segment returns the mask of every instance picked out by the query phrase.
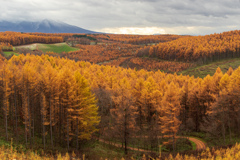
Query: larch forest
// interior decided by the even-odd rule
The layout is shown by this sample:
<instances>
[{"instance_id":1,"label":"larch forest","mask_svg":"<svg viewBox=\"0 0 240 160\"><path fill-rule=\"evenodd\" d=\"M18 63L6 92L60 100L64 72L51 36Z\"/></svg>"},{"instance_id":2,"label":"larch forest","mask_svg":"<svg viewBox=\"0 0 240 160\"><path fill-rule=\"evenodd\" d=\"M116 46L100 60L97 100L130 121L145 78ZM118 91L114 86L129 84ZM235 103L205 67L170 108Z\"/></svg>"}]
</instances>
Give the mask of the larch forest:
<instances>
[{"instance_id":1,"label":"larch forest","mask_svg":"<svg viewBox=\"0 0 240 160\"><path fill-rule=\"evenodd\" d=\"M134 35L106 34L38 33L0 32L0 143L0 159L7 159L123 159L187 159L240 159L240 153L240 104L240 30L202 36L178 35ZM194 77L198 72L205 73Z\"/></svg>"}]
</instances>

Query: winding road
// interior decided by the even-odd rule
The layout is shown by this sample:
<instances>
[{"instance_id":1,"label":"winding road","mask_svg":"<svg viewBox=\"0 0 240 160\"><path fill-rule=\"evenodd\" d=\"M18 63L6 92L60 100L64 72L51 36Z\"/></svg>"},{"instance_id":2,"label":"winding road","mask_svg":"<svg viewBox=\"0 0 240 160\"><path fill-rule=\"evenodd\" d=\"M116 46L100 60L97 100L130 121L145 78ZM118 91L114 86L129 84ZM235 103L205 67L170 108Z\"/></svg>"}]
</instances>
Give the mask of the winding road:
<instances>
[{"instance_id":1,"label":"winding road","mask_svg":"<svg viewBox=\"0 0 240 160\"><path fill-rule=\"evenodd\" d=\"M196 145L196 150L205 150L206 148L206 144L202 141L196 138L192 137L176 137L179 138L185 138L195 143ZM121 148L123 146L120 144L112 143L111 141L111 143L108 141L102 139L98 139L99 141L104 143L109 144L113 146ZM139 149L139 148L127 147L128 149L136 151L145 152L153 152L149 150Z\"/></svg>"},{"instance_id":2,"label":"winding road","mask_svg":"<svg viewBox=\"0 0 240 160\"><path fill-rule=\"evenodd\" d=\"M206 144L202 141L198 139L192 137L188 137L188 139L196 144L196 150L205 150L206 148Z\"/></svg>"}]
</instances>

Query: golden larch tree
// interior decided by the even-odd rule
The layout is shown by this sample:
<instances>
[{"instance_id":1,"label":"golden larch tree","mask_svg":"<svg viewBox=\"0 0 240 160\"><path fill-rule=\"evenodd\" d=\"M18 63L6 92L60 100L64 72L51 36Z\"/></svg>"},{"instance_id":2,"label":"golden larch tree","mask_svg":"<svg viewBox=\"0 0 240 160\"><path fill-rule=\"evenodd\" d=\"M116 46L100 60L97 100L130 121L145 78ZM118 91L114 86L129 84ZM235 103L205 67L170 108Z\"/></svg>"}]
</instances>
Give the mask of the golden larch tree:
<instances>
[{"instance_id":1,"label":"golden larch tree","mask_svg":"<svg viewBox=\"0 0 240 160\"><path fill-rule=\"evenodd\" d=\"M163 144L172 144L173 151L175 151L176 142L177 134L179 127L181 123L178 118L179 118L180 111L180 107L179 92L179 88L172 82L171 82L162 100L162 109L161 107L162 112L162 116L160 116L161 127L161 131L163 135L163 137L168 139L168 141Z\"/></svg>"}]
</instances>

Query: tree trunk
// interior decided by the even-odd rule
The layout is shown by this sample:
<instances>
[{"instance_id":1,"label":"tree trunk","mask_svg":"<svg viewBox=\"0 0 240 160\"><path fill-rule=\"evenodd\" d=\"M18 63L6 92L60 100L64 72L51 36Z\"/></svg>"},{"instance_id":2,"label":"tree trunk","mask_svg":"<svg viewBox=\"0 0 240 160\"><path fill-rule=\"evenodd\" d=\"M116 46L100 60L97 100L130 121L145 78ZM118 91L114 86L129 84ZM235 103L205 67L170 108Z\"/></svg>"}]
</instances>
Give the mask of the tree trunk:
<instances>
[{"instance_id":1,"label":"tree trunk","mask_svg":"<svg viewBox=\"0 0 240 160\"><path fill-rule=\"evenodd\" d=\"M35 142L34 140L35 136L34 137L35 132L35 128L34 124L35 126L34 117L35 117L34 114L34 107L33 105L32 112L32 141L33 147Z\"/></svg>"},{"instance_id":2,"label":"tree trunk","mask_svg":"<svg viewBox=\"0 0 240 160\"><path fill-rule=\"evenodd\" d=\"M15 113L15 125L16 139L17 144L18 142L18 122L17 109L17 105L16 92L16 88L15 79L14 82L14 99Z\"/></svg>"},{"instance_id":3,"label":"tree trunk","mask_svg":"<svg viewBox=\"0 0 240 160\"><path fill-rule=\"evenodd\" d=\"M24 84L25 83L24 74L23 75L23 99L22 100L23 102L24 114L26 114L26 90ZM23 115L25 116L25 137L26 147L27 145L27 115Z\"/></svg>"},{"instance_id":4,"label":"tree trunk","mask_svg":"<svg viewBox=\"0 0 240 160\"><path fill-rule=\"evenodd\" d=\"M66 107L66 112L67 116L66 114L67 122L67 142L68 152L69 150L69 122L68 111ZM68 101L68 94L67 96L67 103Z\"/></svg>"},{"instance_id":5,"label":"tree trunk","mask_svg":"<svg viewBox=\"0 0 240 160\"><path fill-rule=\"evenodd\" d=\"M125 154L127 154L127 119L126 108L125 111L125 118L124 122L125 120L124 125L124 134L125 148Z\"/></svg>"},{"instance_id":6,"label":"tree trunk","mask_svg":"<svg viewBox=\"0 0 240 160\"><path fill-rule=\"evenodd\" d=\"M43 114L42 118L43 122L42 121L43 125L43 139L44 149L45 151L45 127L44 122L45 116Z\"/></svg>"},{"instance_id":7,"label":"tree trunk","mask_svg":"<svg viewBox=\"0 0 240 160\"><path fill-rule=\"evenodd\" d=\"M28 115L29 121L28 119L29 123L28 121L29 125L28 127L30 129L28 130L29 132L29 136L30 146L32 146L31 137L31 120L30 105L30 99L29 90L29 86L28 77L27 79L27 96L28 100L27 101L28 105L27 103L28 107Z\"/></svg>"},{"instance_id":8,"label":"tree trunk","mask_svg":"<svg viewBox=\"0 0 240 160\"><path fill-rule=\"evenodd\" d=\"M78 145L79 147L78 140L78 117L77 119L76 122L77 120L76 129L76 150L78 150Z\"/></svg>"},{"instance_id":9,"label":"tree trunk","mask_svg":"<svg viewBox=\"0 0 240 160\"><path fill-rule=\"evenodd\" d=\"M174 134L173 132L173 137L172 138L173 142L172 146L173 148L173 152L175 152L175 139Z\"/></svg>"},{"instance_id":10,"label":"tree trunk","mask_svg":"<svg viewBox=\"0 0 240 160\"><path fill-rule=\"evenodd\" d=\"M224 146L226 144L225 135L225 121L224 120L225 116L224 112L224 108L222 105L222 133L224 141Z\"/></svg>"},{"instance_id":11,"label":"tree trunk","mask_svg":"<svg viewBox=\"0 0 240 160\"><path fill-rule=\"evenodd\" d=\"M45 128L44 121L45 123L45 118L44 114L46 113L44 113L45 101L44 103L45 99L44 97L41 97L42 101L41 111L42 113L41 112L42 124L42 139L44 146L44 151L45 149Z\"/></svg>"},{"instance_id":12,"label":"tree trunk","mask_svg":"<svg viewBox=\"0 0 240 160\"><path fill-rule=\"evenodd\" d=\"M62 134L61 130L62 126L62 107L61 97L59 97L59 100L61 103L59 103L59 128L58 126L59 132L58 130L59 134L59 141L62 145Z\"/></svg>"},{"instance_id":13,"label":"tree trunk","mask_svg":"<svg viewBox=\"0 0 240 160\"><path fill-rule=\"evenodd\" d=\"M198 110L199 106L197 106L197 111L195 113L195 131L198 132L199 130L199 108Z\"/></svg>"},{"instance_id":14,"label":"tree trunk","mask_svg":"<svg viewBox=\"0 0 240 160\"><path fill-rule=\"evenodd\" d=\"M51 145L53 149L53 144L52 131L52 114L51 101L51 93L50 91L49 104L50 118L50 130L51 144Z\"/></svg>"},{"instance_id":15,"label":"tree trunk","mask_svg":"<svg viewBox=\"0 0 240 160\"><path fill-rule=\"evenodd\" d=\"M8 142L8 128L7 130L8 126L7 115L7 110L6 108L5 115L5 119L6 133L6 139Z\"/></svg>"},{"instance_id":16,"label":"tree trunk","mask_svg":"<svg viewBox=\"0 0 240 160\"><path fill-rule=\"evenodd\" d=\"M231 132L230 119L230 112L229 110L228 117L228 123L229 133L230 143L232 140Z\"/></svg>"},{"instance_id":17,"label":"tree trunk","mask_svg":"<svg viewBox=\"0 0 240 160\"><path fill-rule=\"evenodd\" d=\"M5 84L3 86L5 91L4 92L4 100L3 98L4 102L4 107L5 121L5 127L6 135L6 139L8 142L8 128L7 130L8 126L7 116L8 108L8 104L7 100L8 102L7 93L7 84L5 72L4 70L3 75L3 79L4 77L3 82L5 81Z\"/></svg>"}]
</instances>

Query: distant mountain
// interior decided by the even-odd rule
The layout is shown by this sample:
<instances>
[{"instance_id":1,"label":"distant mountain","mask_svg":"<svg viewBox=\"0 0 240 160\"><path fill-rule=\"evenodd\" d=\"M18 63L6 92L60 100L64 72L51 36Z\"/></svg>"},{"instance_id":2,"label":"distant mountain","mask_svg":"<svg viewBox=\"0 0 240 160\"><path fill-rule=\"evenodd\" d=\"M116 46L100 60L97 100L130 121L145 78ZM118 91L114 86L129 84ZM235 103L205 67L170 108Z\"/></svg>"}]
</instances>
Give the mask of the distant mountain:
<instances>
[{"instance_id":1,"label":"distant mountain","mask_svg":"<svg viewBox=\"0 0 240 160\"><path fill-rule=\"evenodd\" d=\"M94 33L98 33L93 31L88 30L62 22L50 20L48 20L46 19L41 21L35 22L26 21L18 22L0 21L0 31L6 31L25 32L34 32L51 33L85 33L89 34Z\"/></svg>"}]
</instances>

